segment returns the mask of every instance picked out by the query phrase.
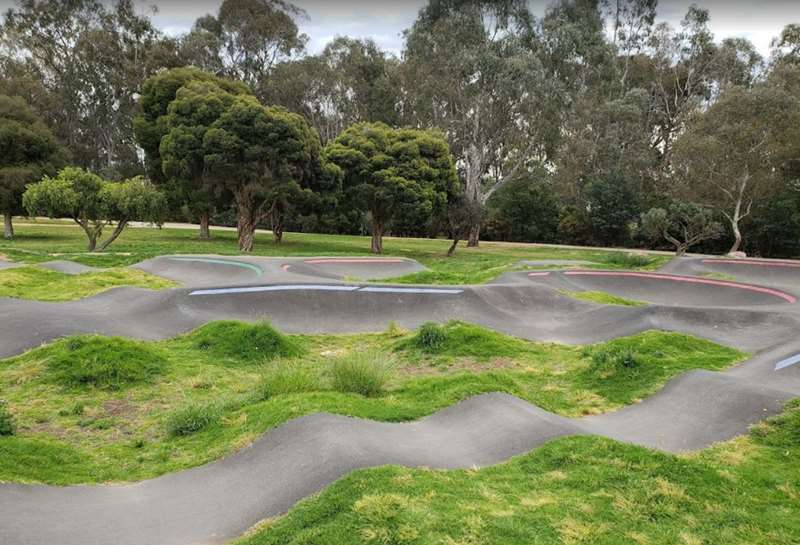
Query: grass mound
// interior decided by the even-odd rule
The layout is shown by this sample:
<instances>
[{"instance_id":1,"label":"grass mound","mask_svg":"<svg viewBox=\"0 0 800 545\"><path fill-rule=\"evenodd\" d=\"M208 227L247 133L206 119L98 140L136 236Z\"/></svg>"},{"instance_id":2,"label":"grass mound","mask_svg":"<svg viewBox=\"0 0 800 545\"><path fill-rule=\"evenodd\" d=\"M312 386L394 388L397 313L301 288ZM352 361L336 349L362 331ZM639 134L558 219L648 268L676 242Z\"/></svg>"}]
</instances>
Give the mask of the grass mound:
<instances>
[{"instance_id":1,"label":"grass mound","mask_svg":"<svg viewBox=\"0 0 800 545\"><path fill-rule=\"evenodd\" d=\"M103 389L116 390L132 385L149 381L163 372L166 366L166 361L158 349L151 345L122 338L86 335L73 337L57 342L46 350L46 367L51 380L63 386L74 387L92 386Z\"/></svg>"},{"instance_id":2,"label":"grass mound","mask_svg":"<svg viewBox=\"0 0 800 545\"><path fill-rule=\"evenodd\" d=\"M45 301L69 301L94 295L115 287L129 286L152 289L160 289L174 287L175 283L169 280L152 275L137 269L112 269L75 275L71 275L34 266L27 266L0 271L0 297L9 297Z\"/></svg>"},{"instance_id":3,"label":"grass mound","mask_svg":"<svg viewBox=\"0 0 800 545\"><path fill-rule=\"evenodd\" d=\"M382 394L391 374L391 363L386 361L386 356L376 352L358 352L336 359L331 368L333 390L344 393L354 393L369 397L373 397Z\"/></svg>"},{"instance_id":4,"label":"grass mound","mask_svg":"<svg viewBox=\"0 0 800 545\"><path fill-rule=\"evenodd\" d=\"M260 400L266 400L280 395L309 392L321 390L319 376L310 369L285 362L281 362L269 368L256 387L256 397Z\"/></svg>"},{"instance_id":5,"label":"grass mound","mask_svg":"<svg viewBox=\"0 0 800 545\"><path fill-rule=\"evenodd\" d=\"M212 426L220 423L223 411L223 409L218 403L197 403L189 405L170 414L166 421L166 430L168 435L172 437L187 436L205 429Z\"/></svg>"},{"instance_id":6,"label":"grass mound","mask_svg":"<svg viewBox=\"0 0 800 545\"><path fill-rule=\"evenodd\" d=\"M560 290L560 293L572 298L601 304L638 307L639 306L645 306L649 303L628 299L601 291L576 291Z\"/></svg>"},{"instance_id":7,"label":"grass mound","mask_svg":"<svg viewBox=\"0 0 800 545\"><path fill-rule=\"evenodd\" d=\"M259 363L281 357L292 357L300 355L302 351L298 344L272 327L269 323L263 322L252 324L234 321L217 321L202 327L190 335L191 343L194 348L204 350L217 357L236 360L251 363Z\"/></svg>"},{"instance_id":8,"label":"grass mound","mask_svg":"<svg viewBox=\"0 0 800 545\"><path fill-rule=\"evenodd\" d=\"M513 357L530 350L530 343L478 326L458 321L451 321L444 325L439 325L431 322L423 325L414 336L399 342L396 346L398 350L418 350L425 353L457 357L469 357L482 361L499 357Z\"/></svg>"}]
</instances>

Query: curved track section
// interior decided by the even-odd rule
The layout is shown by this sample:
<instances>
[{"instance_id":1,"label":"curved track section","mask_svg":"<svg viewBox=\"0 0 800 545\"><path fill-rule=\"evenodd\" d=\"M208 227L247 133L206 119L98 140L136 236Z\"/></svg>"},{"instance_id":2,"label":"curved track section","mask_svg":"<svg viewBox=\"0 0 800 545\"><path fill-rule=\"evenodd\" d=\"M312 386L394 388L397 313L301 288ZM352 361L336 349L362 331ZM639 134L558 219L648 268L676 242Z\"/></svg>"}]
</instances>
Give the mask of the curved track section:
<instances>
[{"instance_id":1,"label":"curved track section","mask_svg":"<svg viewBox=\"0 0 800 545\"><path fill-rule=\"evenodd\" d=\"M725 280L673 274L625 271L571 270L562 272L533 272L527 274L531 279L547 285L581 291L599 290L634 299L638 299L663 305L691 307L747 307L763 305L773 305L798 302L796 296L785 291L774 288Z\"/></svg>"},{"instance_id":2,"label":"curved track section","mask_svg":"<svg viewBox=\"0 0 800 545\"><path fill-rule=\"evenodd\" d=\"M139 483L119 486L58 487L9 484L0 485L0 542L27 545L53 543L72 545L111 543L119 545L173 545L222 543L239 535L264 518L281 514L301 499L317 491L352 470L388 464L451 469L490 465L526 452L556 437L580 434L596 434L673 452L699 448L744 432L748 425L780 411L783 403L800 392L771 389L722 373L698 371L682 375L646 401L607 415L571 420L548 412L507 394L487 394L471 398L419 421L401 424L383 423L322 413L297 418L265 434L254 445L218 462ZM800 376L800 368L783 373ZM800 351L800 342L787 348Z\"/></svg>"},{"instance_id":3,"label":"curved track section","mask_svg":"<svg viewBox=\"0 0 800 545\"><path fill-rule=\"evenodd\" d=\"M58 260L41 263L39 266L58 272L71 275L76 275L100 270L100 269L82 264L77 262L64 260Z\"/></svg>"},{"instance_id":4,"label":"curved track section","mask_svg":"<svg viewBox=\"0 0 800 545\"><path fill-rule=\"evenodd\" d=\"M800 289L800 262L796 261L743 258L707 258L685 257L674 259L661 268L659 271L684 275L710 275L717 274L733 277L738 281L751 282L768 286L774 286L794 290Z\"/></svg>"},{"instance_id":5,"label":"curved track section","mask_svg":"<svg viewBox=\"0 0 800 545\"><path fill-rule=\"evenodd\" d=\"M283 268L288 272L318 278L325 278L342 280L348 278L356 278L364 280L373 280L393 278L427 270L424 266L413 260L398 258L314 258L287 263Z\"/></svg>"}]
</instances>

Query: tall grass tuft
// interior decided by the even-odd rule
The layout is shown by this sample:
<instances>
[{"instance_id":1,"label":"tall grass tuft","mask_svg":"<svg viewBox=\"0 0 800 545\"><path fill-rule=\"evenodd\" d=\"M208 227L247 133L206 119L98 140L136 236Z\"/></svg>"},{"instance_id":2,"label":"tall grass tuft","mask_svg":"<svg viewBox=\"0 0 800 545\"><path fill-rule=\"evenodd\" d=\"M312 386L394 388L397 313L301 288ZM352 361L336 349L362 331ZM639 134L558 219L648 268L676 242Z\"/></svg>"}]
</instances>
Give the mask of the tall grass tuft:
<instances>
[{"instance_id":1,"label":"tall grass tuft","mask_svg":"<svg viewBox=\"0 0 800 545\"><path fill-rule=\"evenodd\" d=\"M170 414L166 421L166 430L168 435L172 437L187 436L217 424L221 421L223 406L217 403L195 403L177 410Z\"/></svg>"},{"instance_id":2,"label":"tall grass tuft","mask_svg":"<svg viewBox=\"0 0 800 545\"><path fill-rule=\"evenodd\" d=\"M377 352L358 352L342 357L334 361L331 368L333 390L345 393L354 393L369 397L379 396L383 391L390 377L392 367L391 362L387 360L385 355Z\"/></svg>"},{"instance_id":3,"label":"tall grass tuft","mask_svg":"<svg viewBox=\"0 0 800 545\"><path fill-rule=\"evenodd\" d=\"M648 266L653 262L653 257L644 254L625 252L609 252L601 258L603 263L617 266L623 268L636 268Z\"/></svg>"},{"instance_id":4,"label":"tall grass tuft","mask_svg":"<svg viewBox=\"0 0 800 545\"><path fill-rule=\"evenodd\" d=\"M256 400L265 400L280 395L318 391L322 389L318 375L311 369L286 362L278 362L268 369L256 387Z\"/></svg>"},{"instance_id":5,"label":"tall grass tuft","mask_svg":"<svg viewBox=\"0 0 800 545\"><path fill-rule=\"evenodd\" d=\"M442 350L448 338L448 333L444 326L434 322L425 322L420 328L415 338L415 343L417 347L426 352L436 353Z\"/></svg>"},{"instance_id":6,"label":"tall grass tuft","mask_svg":"<svg viewBox=\"0 0 800 545\"><path fill-rule=\"evenodd\" d=\"M52 381L62 385L71 387L92 386L103 389L118 390L128 386L149 381L154 377L164 372L166 361L159 350L153 346L123 338L88 335L72 337L56 343L47 350L46 367Z\"/></svg>"},{"instance_id":7,"label":"tall grass tuft","mask_svg":"<svg viewBox=\"0 0 800 545\"><path fill-rule=\"evenodd\" d=\"M0 436L10 436L16 434L16 427L14 419L10 413L6 402L0 399Z\"/></svg>"}]
</instances>

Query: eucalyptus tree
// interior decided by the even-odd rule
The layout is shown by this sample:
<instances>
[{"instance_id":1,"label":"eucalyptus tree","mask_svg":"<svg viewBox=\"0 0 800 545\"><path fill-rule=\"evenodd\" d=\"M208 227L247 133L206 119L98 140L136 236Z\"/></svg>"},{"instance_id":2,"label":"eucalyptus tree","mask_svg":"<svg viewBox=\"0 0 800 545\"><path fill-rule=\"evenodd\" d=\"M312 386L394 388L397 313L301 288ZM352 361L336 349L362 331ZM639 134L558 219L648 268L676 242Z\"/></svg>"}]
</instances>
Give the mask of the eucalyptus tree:
<instances>
[{"instance_id":1,"label":"eucalyptus tree","mask_svg":"<svg viewBox=\"0 0 800 545\"><path fill-rule=\"evenodd\" d=\"M172 200L188 206L190 212L198 218L200 225L200 238L209 239L209 218L222 194L219 185L214 186L206 173L202 150L203 135L208 126L215 121L222 106L219 102L229 96L250 94L250 90L245 84L216 76L193 67L183 67L164 71L145 80L141 86L139 101L140 114L136 117L133 124L136 141L144 153L146 173L154 183L165 187ZM198 95L209 95L209 104L201 113L192 109L198 105ZM170 162L165 165L162 158L163 152L170 155ZM184 95L173 105L182 90Z\"/></svg>"},{"instance_id":2,"label":"eucalyptus tree","mask_svg":"<svg viewBox=\"0 0 800 545\"><path fill-rule=\"evenodd\" d=\"M57 0L19 0L17 7L7 10L0 31L0 39L12 60L28 67L27 72L39 81L56 102L48 111L48 122L52 116L54 130L70 150L76 163L115 175L122 176L140 170L131 127L136 108L136 90L141 79L161 68L177 61L173 43L153 27L148 17L137 14L132 0L119 0L111 7L97 0L76 0L68 2Z\"/></svg>"},{"instance_id":3,"label":"eucalyptus tree","mask_svg":"<svg viewBox=\"0 0 800 545\"><path fill-rule=\"evenodd\" d=\"M683 256L689 248L707 240L718 238L724 231L722 225L715 220L711 209L688 202L673 202L666 208L656 207L643 214L641 218L641 222L643 233L654 241L666 240L675 247L677 256Z\"/></svg>"},{"instance_id":4,"label":"eucalyptus tree","mask_svg":"<svg viewBox=\"0 0 800 545\"><path fill-rule=\"evenodd\" d=\"M248 252L253 248L256 227L260 222L271 219L277 235L276 242L280 242L282 215L285 211L284 203L291 195L321 177L320 142L317 134L300 115L279 107L264 107L252 96L237 95L207 130L203 138L204 167L233 195L237 216L238 245L240 250Z\"/></svg>"},{"instance_id":5,"label":"eucalyptus tree","mask_svg":"<svg viewBox=\"0 0 800 545\"><path fill-rule=\"evenodd\" d=\"M369 212L372 232L371 252L382 253L382 236L391 228L393 220L406 216L413 216L424 222L435 212L444 213L448 197L458 193L458 179L447 142L438 131L415 129L393 129L382 123L365 123L351 126L325 148L326 159L342 171L342 186L353 207Z\"/></svg>"},{"instance_id":6,"label":"eucalyptus tree","mask_svg":"<svg viewBox=\"0 0 800 545\"><path fill-rule=\"evenodd\" d=\"M270 77L259 86L257 94L266 103L281 105L304 116L319 133L323 143L330 141L349 125L369 121L398 125L399 121L399 61L384 51L371 39L362 40L345 37L337 37L328 44L320 54L284 62L275 66Z\"/></svg>"},{"instance_id":7,"label":"eucalyptus tree","mask_svg":"<svg viewBox=\"0 0 800 545\"><path fill-rule=\"evenodd\" d=\"M444 132L457 162L467 200L482 206L493 193L528 168L531 162L541 161L548 153L547 133L558 131L550 104L552 97L558 94L553 88L555 80L546 77L542 64L534 52L534 20L524 0L432 0L420 13L412 28L407 31L404 53L402 114L407 122L415 126L439 128ZM468 245L478 245L480 225L476 223L471 229Z\"/></svg>"},{"instance_id":8,"label":"eucalyptus tree","mask_svg":"<svg viewBox=\"0 0 800 545\"><path fill-rule=\"evenodd\" d=\"M243 81L254 89L258 88L277 63L302 53L309 38L299 32L296 21L306 13L292 4L283 0L223 0L216 16L207 15L198 19L190 33L182 39L182 53L185 59L205 69Z\"/></svg>"},{"instance_id":9,"label":"eucalyptus tree","mask_svg":"<svg viewBox=\"0 0 800 545\"><path fill-rule=\"evenodd\" d=\"M49 129L25 102L22 98L0 95L0 209L4 216L4 237L9 240L14 235L12 216L20 207L21 196L27 184L37 181L46 175L52 174L66 162L68 154Z\"/></svg>"},{"instance_id":10,"label":"eucalyptus tree","mask_svg":"<svg viewBox=\"0 0 800 545\"><path fill-rule=\"evenodd\" d=\"M716 208L727 220L734 240L729 252L739 251L742 242L741 221L750 215L755 205L784 188L786 168L800 158L800 97L779 86L764 82L749 89L738 87L729 88L710 108L694 117L676 143L673 165L675 174L673 182L678 190L696 202Z\"/></svg>"}]
</instances>

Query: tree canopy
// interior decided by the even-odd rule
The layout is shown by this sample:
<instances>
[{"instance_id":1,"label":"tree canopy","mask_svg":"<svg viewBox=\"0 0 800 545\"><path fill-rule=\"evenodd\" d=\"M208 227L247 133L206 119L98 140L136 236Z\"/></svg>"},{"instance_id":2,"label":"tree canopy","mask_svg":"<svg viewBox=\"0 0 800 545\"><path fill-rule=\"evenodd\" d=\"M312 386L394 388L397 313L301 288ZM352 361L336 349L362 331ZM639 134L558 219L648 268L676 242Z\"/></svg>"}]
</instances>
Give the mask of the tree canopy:
<instances>
[{"instance_id":1,"label":"tree canopy","mask_svg":"<svg viewBox=\"0 0 800 545\"><path fill-rule=\"evenodd\" d=\"M409 215L425 223L434 211L443 211L448 195L458 192L458 181L452 158L446 141L442 135L434 131L414 129L393 129L384 124L366 123L351 126L325 148L326 159L343 171L343 187L354 207L360 207L369 212L372 231L372 252L382 253L382 236L396 218Z\"/></svg>"},{"instance_id":2,"label":"tree canopy","mask_svg":"<svg viewBox=\"0 0 800 545\"><path fill-rule=\"evenodd\" d=\"M4 216L4 238L13 238L12 214L19 209L21 197L26 185L40 179L45 175L52 174L67 161L68 154L48 128L22 98L0 95L0 209Z\"/></svg>"}]
</instances>

